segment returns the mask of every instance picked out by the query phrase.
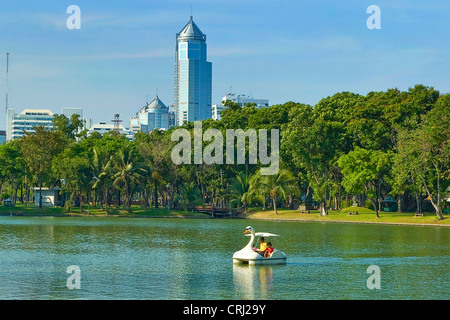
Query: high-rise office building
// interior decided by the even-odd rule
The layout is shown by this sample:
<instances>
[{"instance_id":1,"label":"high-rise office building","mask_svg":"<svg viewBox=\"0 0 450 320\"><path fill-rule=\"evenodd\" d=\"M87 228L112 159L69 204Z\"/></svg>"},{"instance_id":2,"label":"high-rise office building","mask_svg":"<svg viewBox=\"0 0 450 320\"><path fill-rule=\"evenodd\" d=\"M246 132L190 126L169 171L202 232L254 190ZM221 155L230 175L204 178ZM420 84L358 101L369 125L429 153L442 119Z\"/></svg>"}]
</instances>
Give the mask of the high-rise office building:
<instances>
[{"instance_id":1,"label":"high-rise office building","mask_svg":"<svg viewBox=\"0 0 450 320\"><path fill-rule=\"evenodd\" d=\"M194 22L191 15L190 20L180 32L176 36L175 76L174 91L175 123L177 126L187 122L202 120L211 118L212 84L212 64L207 61L207 52L206 37Z\"/></svg>"},{"instance_id":2,"label":"high-rise office building","mask_svg":"<svg viewBox=\"0 0 450 320\"><path fill-rule=\"evenodd\" d=\"M4 130L0 130L0 145L4 144L6 141L6 131Z\"/></svg>"}]
</instances>

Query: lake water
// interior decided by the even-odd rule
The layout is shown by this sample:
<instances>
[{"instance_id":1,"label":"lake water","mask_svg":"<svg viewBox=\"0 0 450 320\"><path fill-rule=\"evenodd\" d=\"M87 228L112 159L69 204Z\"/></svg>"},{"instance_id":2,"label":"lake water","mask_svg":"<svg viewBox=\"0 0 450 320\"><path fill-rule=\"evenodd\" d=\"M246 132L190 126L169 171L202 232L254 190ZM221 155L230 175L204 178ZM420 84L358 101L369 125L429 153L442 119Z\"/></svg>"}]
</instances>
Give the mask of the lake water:
<instances>
[{"instance_id":1,"label":"lake water","mask_svg":"<svg viewBox=\"0 0 450 320\"><path fill-rule=\"evenodd\" d=\"M450 251L450 229L441 227L403 226L331 223L256 221L232 219L217 219L107 218L0 217L0 299L193 299L197 300L222 299L232 300L253 299L449 299ZM258 233L263 231L282 235L271 240L275 247L285 252L288 257L287 264L279 266L237 266L232 264L232 254L246 245L249 239L242 234L247 225L252 225ZM66 272L71 264L80 267L80 289L68 290L67 279L72 275ZM371 264L380 267L380 289L368 289L367 280L372 274L366 271Z\"/></svg>"}]
</instances>

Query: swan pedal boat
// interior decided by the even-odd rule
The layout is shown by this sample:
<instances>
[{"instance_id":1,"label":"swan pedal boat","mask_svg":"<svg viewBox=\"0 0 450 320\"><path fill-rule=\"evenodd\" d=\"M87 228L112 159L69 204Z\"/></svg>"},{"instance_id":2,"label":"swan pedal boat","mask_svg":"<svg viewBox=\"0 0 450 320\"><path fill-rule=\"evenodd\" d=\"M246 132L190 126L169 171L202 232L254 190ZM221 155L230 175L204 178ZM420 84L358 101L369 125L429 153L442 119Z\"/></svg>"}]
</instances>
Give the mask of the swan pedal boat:
<instances>
[{"instance_id":1,"label":"swan pedal boat","mask_svg":"<svg viewBox=\"0 0 450 320\"><path fill-rule=\"evenodd\" d=\"M260 232L256 233L254 227L248 226L244 232L245 236L250 236L251 238L247 245L242 249L238 251L233 254L233 263L238 264L260 265L264 265L268 264L272 265L277 264L285 264L287 257L284 252L281 251L274 248L274 250L270 257L264 257L257 252L253 248L253 244L255 240L255 237L273 237L278 235L270 233L264 232Z\"/></svg>"}]
</instances>

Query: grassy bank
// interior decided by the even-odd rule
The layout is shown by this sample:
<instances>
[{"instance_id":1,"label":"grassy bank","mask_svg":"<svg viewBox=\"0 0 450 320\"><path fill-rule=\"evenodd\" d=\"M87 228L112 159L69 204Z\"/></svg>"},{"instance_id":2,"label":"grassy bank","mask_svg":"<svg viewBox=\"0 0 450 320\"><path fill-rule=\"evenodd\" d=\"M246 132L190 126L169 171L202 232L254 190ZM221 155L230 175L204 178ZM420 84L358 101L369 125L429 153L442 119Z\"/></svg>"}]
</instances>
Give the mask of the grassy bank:
<instances>
[{"instance_id":1,"label":"grassy bank","mask_svg":"<svg viewBox=\"0 0 450 320\"><path fill-rule=\"evenodd\" d=\"M208 218L208 216L202 213L178 210L169 210L166 208L158 208L160 209L150 208L146 209L140 206L132 206L130 212L129 212L121 207L112 207L108 209L108 215L106 213L100 206L83 206L83 213L79 207L77 207L71 209L70 213L66 213L64 208L60 207L45 207L40 209L33 204L26 206L22 204L18 204L14 207L8 207L0 206L0 215L11 215L32 216L109 216L132 217L175 217L198 218Z\"/></svg>"},{"instance_id":2,"label":"grassy bank","mask_svg":"<svg viewBox=\"0 0 450 320\"><path fill-rule=\"evenodd\" d=\"M262 210L259 208L250 208L248 215L240 216L250 219L265 219L299 221L347 222L350 223L374 223L397 224L408 224L450 226L450 214L443 215L446 219L440 221L436 219L436 214L431 212L425 212L423 216L415 217L414 213L380 212L380 218L376 218L374 211L366 208L352 208L345 208L339 211L329 211L328 216L320 216L318 210L314 210L309 213L303 213L299 210L295 210L279 209L277 216L273 210ZM0 215L42 216L96 216L103 217L107 216L122 217L169 217L192 218L208 218L210 217L202 213L178 210L168 210L165 208L144 208L140 206L132 206L130 213L121 207L110 207L108 216L100 206L83 206L84 212L77 208L72 208L69 214L61 207L51 207L39 209L32 204L26 205L18 204L14 207L6 207L0 206ZM357 211L357 215L349 215L349 211Z\"/></svg>"},{"instance_id":3,"label":"grassy bank","mask_svg":"<svg viewBox=\"0 0 450 320\"><path fill-rule=\"evenodd\" d=\"M266 219L287 220L335 222L362 223L374 223L397 224L408 224L431 225L435 225L450 226L450 215L446 214L444 220L436 220L436 214L431 212L425 212L423 217L421 216L415 217L414 213L380 212L379 214L379 218L376 217L374 211L366 208L352 208L345 208L339 211L331 211L330 209L328 216L320 216L318 210L314 210L309 213L302 213L298 210L278 210L277 216L273 210L251 209L248 215L248 218L253 219ZM350 210L358 212L358 215L349 215Z\"/></svg>"}]
</instances>

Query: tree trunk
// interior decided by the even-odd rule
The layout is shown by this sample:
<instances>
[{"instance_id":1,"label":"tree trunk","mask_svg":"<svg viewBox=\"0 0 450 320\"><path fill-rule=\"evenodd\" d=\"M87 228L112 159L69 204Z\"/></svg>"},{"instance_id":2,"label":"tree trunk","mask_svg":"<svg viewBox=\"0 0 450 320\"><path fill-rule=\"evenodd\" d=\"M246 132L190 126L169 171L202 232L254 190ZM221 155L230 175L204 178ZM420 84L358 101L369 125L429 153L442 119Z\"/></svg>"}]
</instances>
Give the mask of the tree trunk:
<instances>
[{"instance_id":1,"label":"tree trunk","mask_svg":"<svg viewBox=\"0 0 450 320\"><path fill-rule=\"evenodd\" d=\"M40 181L39 192L39 208L42 209L42 191L41 193L42 189L42 180Z\"/></svg>"},{"instance_id":2,"label":"tree trunk","mask_svg":"<svg viewBox=\"0 0 450 320\"><path fill-rule=\"evenodd\" d=\"M371 199L373 198L369 199L372 204L374 208L376 217L379 218L379 211L377 205L377 200L380 200L378 199Z\"/></svg>"},{"instance_id":3,"label":"tree trunk","mask_svg":"<svg viewBox=\"0 0 450 320\"><path fill-rule=\"evenodd\" d=\"M326 205L326 200L324 200L320 202L320 215L323 216L324 216L328 215L327 204Z\"/></svg>"},{"instance_id":4,"label":"tree trunk","mask_svg":"<svg viewBox=\"0 0 450 320\"><path fill-rule=\"evenodd\" d=\"M214 213L215 199L214 192L212 192L212 214L211 212L212 216L213 217L214 217Z\"/></svg>"},{"instance_id":5,"label":"tree trunk","mask_svg":"<svg viewBox=\"0 0 450 320\"><path fill-rule=\"evenodd\" d=\"M276 201L275 197L272 198L273 202L273 205L275 214L278 215L276 203Z\"/></svg>"},{"instance_id":6,"label":"tree trunk","mask_svg":"<svg viewBox=\"0 0 450 320\"><path fill-rule=\"evenodd\" d=\"M440 205L441 199L440 190L438 189L437 201L435 202L430 194L429 195L430 200L432 205L434 208L436 212L437 217L439 220L443 220L444 218L442 214L442 209Z\"/></svg>"},{"instance_id":7,"label":"tree trunk","mask_svg":"<svg viewBox=\"0 0 450 320\"><path fill-rule=\"evenodd\" d=\"M158 198L157 185L157 181L155 178L155 180L154 187L155 185L154 191L154 195L155 209L158 209Z\"/></svg>"},{"instance_id":8,"label":"tree trunk","mask_svg":"<svg viewBox=\"0 0 450 320\"><path fill-rule=\"evenodd\" d=\"M421 197L419 193L417 193L415 194L416 202L416 211L418 214L422 214Z\"/></svg>"},{"instance_id":9,"label":"tree trunk","mask_svg":"<svg viewBox=\"0 0 450 320\"><path fill-rule=\"evenodd\" d=\"M130 195L127 201L127 210L129 214L131 211L131 207L132 195Z\"/></svg>"},{"instance_id":10,"label":"tree trunk","mask_svg":"<svg viewBox=\"0 0 450 320\"><path fill-rule=\"evenodd\" d=\"M305 203L307 203L307 199L310 194L310 185L308 184L305 196Z\"/></svg>"},{"instance_id":11,"label":"tree trunk","mask_svg":"<svg viewBox=\"0 0 450 320\"><path fill-rule=\"evenodd\" d=\"M404 212L403 211L403 203L404 191L403 193L399 195L398 202L398 208L397 212L400 213Z\"/></svg>"},{"instance_id":12,"label":"tree trunk","mask_svg":"<svg viewBox=\"0 0 450 320\"><path fill-rule=\"evenodd\" d=\"M107 187L105 187L103 197L104 195L104 201L103 206L104 204L105 211L107 215L109 214L108 209L108 191Z\"/></svg>"}]
</instances>

